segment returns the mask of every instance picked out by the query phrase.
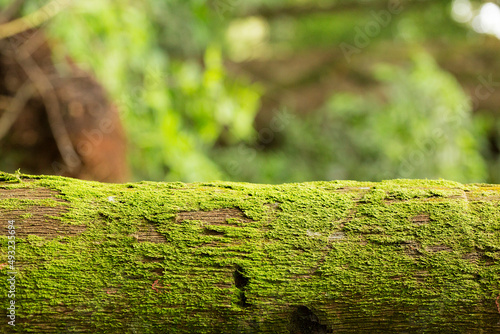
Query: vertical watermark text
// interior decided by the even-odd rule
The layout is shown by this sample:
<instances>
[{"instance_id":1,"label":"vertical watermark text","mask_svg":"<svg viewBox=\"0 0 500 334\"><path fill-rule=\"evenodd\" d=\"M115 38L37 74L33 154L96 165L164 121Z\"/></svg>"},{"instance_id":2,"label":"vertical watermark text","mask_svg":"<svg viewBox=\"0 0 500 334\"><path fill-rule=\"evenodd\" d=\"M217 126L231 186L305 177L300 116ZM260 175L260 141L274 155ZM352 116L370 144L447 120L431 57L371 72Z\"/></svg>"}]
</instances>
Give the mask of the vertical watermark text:
<instances>
[{"instance_id":1,"label":"vertical watermark text","mask_svg":"<svg viewBox=\"0 0 500 334\"><path fill-rule=\"evenodd\" d=\"M8 258L8 269L7 274L8 292L7 296L9 301L7 309L7 315L8 321L7 321L10 326L15 326L16 310L15 300L16 284L16 271L15 260L16 262L15 243L16 233L14 223L16 222L13 220L9 220L7 225L8 233L8 252L7 250Z\"/></svg>"}]
</instances>

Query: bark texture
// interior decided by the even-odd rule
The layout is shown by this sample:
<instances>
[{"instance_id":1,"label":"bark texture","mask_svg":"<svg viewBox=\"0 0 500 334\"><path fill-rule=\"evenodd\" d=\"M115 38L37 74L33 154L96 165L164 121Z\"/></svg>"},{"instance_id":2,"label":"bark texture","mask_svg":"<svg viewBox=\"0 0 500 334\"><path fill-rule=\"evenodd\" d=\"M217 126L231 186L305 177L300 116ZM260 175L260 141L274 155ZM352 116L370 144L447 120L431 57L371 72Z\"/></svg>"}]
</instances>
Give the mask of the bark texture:
<instances>
[{"instance_id":1,"label":"bark texture","mask_svg":"<svg viewBox=\"0 0 500 334\"><path fill-rule=\"evenodd\" d=\"M190 184L145 182L124 184L107 184L50 176L31 176L0 173L0 273L1 285L10 291L15 275L15 297L0 294L2 312L15 299L15 327L8 324L9 318L2 315L1 332L68 333L88 332L111 333L464 333L491 333L500 331L500 185L464 185L448 181L396 180L377 183L369 182L339 181L276 185L261 185L223 182ZM15 258L8 259L7 252L12 231L15 230Z\"/></svg>"}]
</instances>

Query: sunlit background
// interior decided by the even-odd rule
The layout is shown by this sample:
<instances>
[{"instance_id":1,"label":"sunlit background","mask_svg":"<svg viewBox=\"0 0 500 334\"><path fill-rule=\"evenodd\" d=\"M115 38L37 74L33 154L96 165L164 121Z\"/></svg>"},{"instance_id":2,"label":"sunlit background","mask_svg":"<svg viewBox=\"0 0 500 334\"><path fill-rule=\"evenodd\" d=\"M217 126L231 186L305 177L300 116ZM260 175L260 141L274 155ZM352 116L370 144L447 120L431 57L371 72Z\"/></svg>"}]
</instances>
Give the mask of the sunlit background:
<instances>
[{"instance_id":1,"label":"sunlit background","mask_svg":"<svg viewBox=\"0 0 500 334\"><path fill-rule=\"evenodd\" d=\"M197 181L224 180L271 183L342 179L377 180L397 178L441 178L464 182L500 182L500 2L457 0L452 1L304 0L148 0L24 1L0 0L4 13L18 2L18 7L0 28L1 35L6 23L38 12L52 63L48 80L54 83L44 93L20 61L3 60L0 90L0 171L60 174L104 181ZM95 84L103 86L123 125L125 135L107 139L110 132L103 124L93 90L74 81L87 75L95 76ZM71 143L66 149L77 153L78 169L67 168L72 160L64 156L64 134L59 134L47 100L52 89L59 100L59 110ZM22 38L11 36L1 44L4 57L11 57L18 48L36 58L39 47L26 32ZM14 113L22 81L32 79L35 87L22 104L35 116L23 116L22 107ZM114 159L109 152L118 152L121 139L127 148L127 162ZM71 119L83 122L85 117L92 117L90 128L68 125ZM18 63L27 74L8 69ZM69 80L57 86L55 76ZM97 168L105 173L89 172L84 168ZM38 108L35 102L37 95L42 99ZM49 129L43 133L37 126Z\"/></svg>"}]
</instances>

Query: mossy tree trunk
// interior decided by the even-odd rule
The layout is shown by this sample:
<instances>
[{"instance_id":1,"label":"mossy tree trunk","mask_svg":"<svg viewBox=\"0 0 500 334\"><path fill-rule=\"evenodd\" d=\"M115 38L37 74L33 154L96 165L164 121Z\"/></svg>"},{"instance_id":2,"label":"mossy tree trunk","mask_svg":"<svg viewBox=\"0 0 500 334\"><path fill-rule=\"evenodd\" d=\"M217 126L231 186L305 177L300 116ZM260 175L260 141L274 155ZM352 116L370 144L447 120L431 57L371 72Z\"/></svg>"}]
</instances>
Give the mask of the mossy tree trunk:
<instances>
[{"instance_id":1,"label":"mossy tree trunk","mask_svg":"<svg viewBox=\"0 0 500 334\"><path fill-rule=\"evenodd\" d=\"M394 180L380 183L341 181L277 185L260 185L222 182L193 184L144 182L131 184L104 184L58 177L0 174L1 260L0 279L7 292L0 295L3 312L1 332L67 333L78 332L123 333L436 333L491 333L500 331L500 187L492 185L466 185L445 181ZM14 324L7 316L13 299L16 303ZM16 244L14 258L6 258L14 239Z\"/></svg>"}]
</instances>

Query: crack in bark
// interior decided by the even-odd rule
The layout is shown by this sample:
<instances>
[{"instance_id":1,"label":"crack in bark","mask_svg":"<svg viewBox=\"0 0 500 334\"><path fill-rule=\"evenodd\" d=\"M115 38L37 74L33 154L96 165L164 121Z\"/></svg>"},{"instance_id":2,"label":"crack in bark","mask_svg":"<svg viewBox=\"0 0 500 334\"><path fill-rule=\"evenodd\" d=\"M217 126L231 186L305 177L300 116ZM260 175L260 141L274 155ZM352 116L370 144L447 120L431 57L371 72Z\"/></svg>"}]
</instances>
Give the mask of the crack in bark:
<instances>
[{"instance_id":1,"label":"crack in bark","mask_svg":"<svg viewBox=\"0 0 500 334\"><path fill-rule=\"evenodd\" d=\"M235 287L239 290L238 293L238 305L242 307L249 307L252 305L247 302L247 298L245 294L246 287L249 283L250 279L247 276L244 269L241 266L237 265L235 270L233 274L234 282Z\"/></svg>"}]
</instances>

